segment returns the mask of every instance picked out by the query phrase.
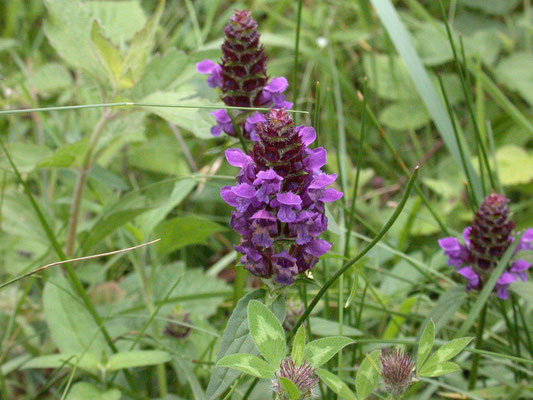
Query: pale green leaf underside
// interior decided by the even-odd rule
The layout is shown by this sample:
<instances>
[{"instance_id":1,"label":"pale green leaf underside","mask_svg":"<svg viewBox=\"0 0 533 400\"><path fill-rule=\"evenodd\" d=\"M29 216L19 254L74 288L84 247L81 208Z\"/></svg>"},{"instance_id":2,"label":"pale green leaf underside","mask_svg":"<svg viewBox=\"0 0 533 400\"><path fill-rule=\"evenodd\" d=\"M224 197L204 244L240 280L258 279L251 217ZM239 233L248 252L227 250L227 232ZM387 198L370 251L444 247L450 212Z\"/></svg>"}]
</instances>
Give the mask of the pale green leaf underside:
<instances>
[{"instance_id":1,"label":"pale green leaf underside","mask_svg":"<svg viewBox=\"0 0 533 400\"><path fill-rule=\"evenodd\" d=\"M259 378L270 379L274 374L274 370L272 366L263 360L251 354L242 354L233 354L223 357L216 365L220 367L225 367L238 370L240 371Z\"/></svg>"}]
</instances>

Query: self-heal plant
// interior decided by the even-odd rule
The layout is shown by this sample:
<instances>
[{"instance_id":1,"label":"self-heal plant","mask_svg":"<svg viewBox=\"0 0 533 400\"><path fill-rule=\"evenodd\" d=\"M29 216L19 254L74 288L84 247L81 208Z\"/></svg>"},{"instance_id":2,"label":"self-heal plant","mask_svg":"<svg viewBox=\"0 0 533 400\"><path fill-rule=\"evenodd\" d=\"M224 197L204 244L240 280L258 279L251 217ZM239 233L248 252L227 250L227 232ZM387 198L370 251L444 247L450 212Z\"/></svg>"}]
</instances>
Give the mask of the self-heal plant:
<instances>
[{"instance_id":1,"label":"self-heal plant","mask_svg":"<svg viewBox=\"0 0 533 400\"><path fill-rule=\"evenodd\" d=\"M319 368L345 347L354 342L350 338L339 336L319 339L306 344L305 339L306 333L303 324L298 330L294 338L291 354L287 355L286 336L281 324L273 313L262 303L252 299L248 306L248 324L251 337L263 359L251 354L232 354L220 359L217 366L231 368L262 379L269 379L277 400L309 400L315 397L314 390L320 380L343 398L351 400L355 400L355 397L348 387L340 378L328 371Z\"/></svg>"},{"instance_id":2,"label":"self-heal plant","mask_svg":"<svg viewBox=\"0 0 533 400\"><path fill-rule=\"evenodd\" d=\"M241 261L250 272L259 277L268 278L274 277L277 283L284 285L291 284L297 275L312 269L320 257L330 249L331 244L317 237L328 228L324 203L334 201L342 197L342 193L326 187L335 181L336 174L327 175L320 169L326 164L326 150L322 147L313 149L307 147L316 139L316 133L312 127L301 126L295 127L291 117L285 110L270 110L264 121L257 124L258 139L249 155L237 149L227 149L226 158L231 165L241 168L236 186L226 186L221 189L221 196L228 204L236 209L232 214L231 225L241 236L241 242L236 248L243 256Z\"/></svg>"},{"instance_id":3,"label":"self-heal plant","mask_svg":"<svg viewBox=\"0 0 533 400\"><path fill-rule=\"evenodd\" d=\"M416 361L402 349L390 349L376 350L366 356L359 368L356 377L357 399L363 400L370 396L379 383L381 378L383 385L383 389L391 396L388 398L397 400L403 398L410 386L417 381L419 377L437 377L462 370L456 363L449 361L456 356L471 342L472 338L468 337L453 340L443 345L430 355L435 339L435 325L431 319L426 326L420 338Z\"/></svg>"},{"instance_id":4,"label":"self-heal plant","mask_svg":"<svg viewBox=\"0 0 533 400\"><path fill-rule=\"evenodd\" d=\"M527 229L521 236L512 232L515 226L514 222L509 217L509 209L507 205L509 201L504 195L493 193L486 197L475 214L472 225L464 229L463 234L464 245L456 237L447 237L439 240L439 244L448 258L448 264L455 267L458 273L467 279L467 290L481 290L493 272L503 255L515 240L520 240L515 250L515 254L523 250L533 250L533 229ZM522 259L515 259L506 269L497 280L494 290L499 298L504 299L509 298L508 285L519 278L523 281L527 281L527 271L530 267L530 263Z\"/></svg>"},{"instance_id":5,"label":"self-heal plant","mask_svg":"<svg viewBox=\"0 0 533 400\"><path fill-rule=\"evenodd\" d=\"M289 87L286 77L277 77L268 81L266 69L267 59L262 46L259 42L260 35L257 31L257 23L251 16L251 12L244 10L235 12L224 29L225 37L222 47L222 58L219 65L208 59L197 63L197 71L209 75L207 82L210 87L220 88L222 92L221 99L227 106L240 107L290 108L293 104L286 101L283 92ZM211 113L217 121L217 125L211 128L211 132L215 137L224 132L232 136L237 136L234 124L239 128L245 138L257 140L255 124L265 120L260 112L249 112L221 109Z\"/></svg>"}]
</instances>

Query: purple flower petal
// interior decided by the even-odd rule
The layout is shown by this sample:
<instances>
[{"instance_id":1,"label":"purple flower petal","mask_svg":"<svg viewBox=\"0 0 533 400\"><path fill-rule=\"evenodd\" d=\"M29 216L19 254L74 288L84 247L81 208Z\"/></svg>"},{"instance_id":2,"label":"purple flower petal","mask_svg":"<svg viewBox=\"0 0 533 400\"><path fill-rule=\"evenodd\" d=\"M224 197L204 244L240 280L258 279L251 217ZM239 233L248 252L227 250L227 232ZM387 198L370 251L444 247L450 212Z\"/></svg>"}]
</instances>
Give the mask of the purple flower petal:
<instances>
[{"instance_id":1,"label":"purple flower petal","mask_svg":"<svg viewBox=\"0 0 533 400\"><path fill-rule=\"evenodd\" d=\"M437 241L439 242L438 243L441 248L446 252L456 252L461 250L461 245L458 239L454 237L446 237Z\"/></svg>"},{"instance_id":2,"label":"purple flower petal","mask_svg":"<svg viewBox=\"0 0 533 400\"><path fill-rule=\"evenodd\" d=\"M231 123L231 118L225 109L219 109L221 110L216 110L210 113L210 114L214 116L218 123L224 124L225 123Z\"/></svg>"},{"instance_id":3,"label":"purple flower petal","mask_svg":"<svg viewBox=\"0 0 533 400\"><path fill-rule=\"evenodd\" d=\"M208 86L215 88L216 87L222 87L222 69L220 65L215 63L210 60L205 60L196 64L196 68L198 72L205 74L210 74L207 80Z\"/></svg>"},{"instance_id":4,"label":"purple flower petal","mask_svg":"<svg viewBox=\"0 0 533 400\"><path fill-rule=\"evenodd\" d=\"M529 269L531 264L530 263L526 261L521 259L516 259L518 260L514 261L509 270L512 272L518 272L525 271Z\"/></svg>"},{"instance_id":5,"label":"purple flower petal","mask_svg":"<svg viewBox=\"0 0 533 400\"><path fill-rule=\"evenodd\" d=\"M325 149L321 147L313 149L307 149L307 156L304 160L304 164L309 170L314 171L318 170L326 164L327 153Z\"/></svg>"},{"instance_id":6,"label":"purple flower petal","mask_svg":"<svg viewBox=\"0 0 533 400\"><path fill-rule=\"evenodd\" d=\"M278 193L276 196L277 201L281 204L291 206L300 206L302 202L301 197L291 192L285 192L283 193Z\"/></svg>"},{"instance_id":7,"label":"purple flower petal","mask_svg":"<svg viewBox=\"0 0 533 400\"><path fill-rule=\"evenodd\" d=\"M517 247L518 249L523 250L533 250L533 244L532 246L533 238L533 229L530 228L525 231L521 238L521 241Z\"/></svg>"},{"instance_id":8,"label":"purple flower petal","mask_svg":"<svg viewBox=\"0 0 533 400\"><path fill-rule=\"evenodd\" d=\"M316 132L314 128L302 125L299 126L295 128L295 132L298 133L299 137L302 139L302 143L306 146L308 146L316 140Z\"/></svg>"},{"instance_id":9,"label":"purple flower petal","mask_svg":"<svg viewBox=\"0 0 533 400\"><path fill-rule=\"evenodd\" d=\"M324 174L319 174L314 176L312 181L309 186L309 189L321 189L332 183L336 180L337 176L336 174L330 174L332 175Z\"/></svg>"},{"instance_id":10,"label":"purple flower petal","mask_svg":"<svg viewBox=\"0 0 533 400\"><path fill-rule=\"evenodd\" d=\"M470 287L474 287L478 286L479 282L480 282L479 277L472 267L466 267L459 269L457 272L461 275L467 279Z\"/></svg>"},{"instance_id":11,"label":"purple flower petal","mask_svg":"<svg viewBox=\"0 0 533 400\"><path fill-rule=\"evenodd\" d=\"M497 289L497 296L503 300L504 300L508 299L509 295L509 293L507 289L507 286L502 286Z\"/></svg>"},{"instance_id":12,"label":"purple flower petal","mask_svg":"<svg viewBox=\"0 0 533 400\"><path fill-rule=\"evenodd\" d=\"M234 193L233 191L233 187L229 186L225 186L220 189L220 194L224 201L229 205L233 207L237 207L237 197Z\"/></svg>"},{"instance_id":13,"label":"purple flower petal","mask_svg":"<svg viewBox=\"0 0 533 400\"><path fill-rule=\"evenodd\" d=\"M462 233L463 239L467 248L470 248L470 240L469 238L471 230L472 229L471 226L469 226L465 228Z\"/></svg>"},{"instance_id":14,"label":"purple flower petal","mask_svg":"<svg viewBox=\"0 0 533 400\"><path fill-rule=\"evenodd\" d=\"M513 274L508 272L504 272L499 278L497 282L497 284L502 285L508 285L511 283L516 281L516 275Z\"/></svg>"},{"instance_id":15,"label":"purple flower petal","mask_svg":"<svg viewBox=\"0 0 533 400\"><path fill-rule=\"evenodd\" d=\"M256 191L254 187L253 186L246 183L242 183L233 188L233 193L239 197L250 199L254 197L255 197Z\"/></svg>"},{"instance_id":16,"label":"purple flower petal","mask_svg":"<svg viewBox=\"0 0 533 400\"><path fill-rule=\"evenodd\" d=\"M199 73L207 74L211 74L214 70L216 65L212 60L206 59L196 64L196 68Z\"/></svg>"},{"instance_id":17,"label":"purple flower petal","mask_svg":"<svg viewBox=\"0 0 533 400\"><path fill-rule=\"evenodd\" d=\"M271 221L275 221L276 219L275 217L266 210L264 209L262 209L254 213L250 219L259 219Z\"/></svg>"},{"instance_id":18,"label":"purple flower petal","mask_svg":"<svg viewBox=\"0 0 533 400\"><path fill-rule=\"evenodd\" d=\"M320 200L324 202L332 202L337 200L343 197L343 193L336 190L334 189L328 188L323 190L321 196L320 195Z\"/></svg>"},{"instance_id":19,"label":"purple flower petal","mask_svg":"<svg viewBox=\"0 0 533 400\"><path fill-rule=\"evenodd\" d=\"M233 166L242 168L252 161L251 157L245 154L242 150L233 148L231 148L226 150L225 155L227 160L229 164Z\"/></svg>"},{"instance_id":20,"label":"purple flower petal","mask_svg":"<svg viewBox=\"0 0 533 400\"><path fill-rule=\"evenodd\" d=\"M288 82L286 78L284 77L276 77L271 80L263 89L265 91L272 93L280 93L284 92L287 88L288 86Z\"/></svg>"},{"instance_id":21,"label":"purple flower petal","mask_svg":"<svg viewBox=\"0 0 533 400\"><path fill-rule=\"evenodd\" d=\"M310 241L306 248L307 253L308 253L316 257L320 257L322 255L328 252L332 245L328 242L324 240L320 239L315 239L311 241Z\"/></svg>"}]
</instances>

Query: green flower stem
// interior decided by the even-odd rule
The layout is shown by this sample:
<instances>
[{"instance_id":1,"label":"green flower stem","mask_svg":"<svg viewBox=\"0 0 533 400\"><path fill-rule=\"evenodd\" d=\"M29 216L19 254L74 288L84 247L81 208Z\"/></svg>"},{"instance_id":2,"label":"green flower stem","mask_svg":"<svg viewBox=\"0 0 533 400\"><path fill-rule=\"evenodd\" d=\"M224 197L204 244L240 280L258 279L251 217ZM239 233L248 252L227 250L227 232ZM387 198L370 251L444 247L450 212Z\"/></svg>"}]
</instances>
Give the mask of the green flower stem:
<instances>
[{"instance_id":1,"label":"green flower stem","mask_svg":"<svg viewBox=\"0 0 533 400\"><path fill-rule=\"evenodd\" d=\"M360 253L342 266L321 288L302 315L298 320L287 336L287 341L293 338L297 330L306 319L332 284L354 264L370 251L381 239L389 230L399 216L406 203L414 183L418 174L419 168L416 167L408 182L404 193L399 203L394 212L378 234L374 238Z\"/></svg>"},{"instance_id":2,"label":"green flower stem","mask_svg":"<svg viewBox=\"0 0 533 400\"><path fill-rule=\"evenodd\" d=\"M476 335L475 345L475 349L480 349L482 345L483 341L483 335L485 326L487 309L487 305L485 304L481 312L479 319L478 327ZM480 354L476 352L473 356L472 368L470 372L469 382L468 389L473 390L475 386L477 379L479 362L480 358Z\"/></svg>"},{"instance_id":3,"label":"green flower stem","mask_svg":"<svg viewBox=\"0 0 533 400\"><path fill-rule=\"evenodd\" d=\"M110 118L110 111L104 108L102 115L94 129L89 140L88 146L83 159L81 168L75 184L73 199L70 210L70 215L68 223L65 251L66 256L69 257L73 254L77 231L77 227L79 219L79 215L84 188L87 180L87 176L91 166L92 154L95 148L106 123Z\"/></svg>"}]
</instances>

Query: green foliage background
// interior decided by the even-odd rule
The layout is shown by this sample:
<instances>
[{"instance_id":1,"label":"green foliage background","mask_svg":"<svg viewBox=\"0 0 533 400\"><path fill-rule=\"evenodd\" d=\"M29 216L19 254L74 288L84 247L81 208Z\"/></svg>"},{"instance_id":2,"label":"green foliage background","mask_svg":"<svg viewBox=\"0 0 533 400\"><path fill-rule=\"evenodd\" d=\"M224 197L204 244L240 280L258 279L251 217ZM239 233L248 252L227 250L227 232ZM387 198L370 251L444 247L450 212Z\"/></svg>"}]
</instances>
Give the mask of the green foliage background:
<instances>
[{"instance_id":1,"label":"green foliage background","mask_svg":"<svg viewBox=\"0 0 533 400\"><path fill-rule=\"evenodd\" d=\"M155 245L102 258L51 268L0 289L0 399L205 399L224 394L239 374L218 371L213 367L230 346L252 353L256 350L247 332L246 315L229 317L242 296L246 302L261 297L250 289L260 284L239 267L233 246L239 238L229 229L230 208L220 199L219 188L234 181L235 170L224 161L223 150L239 143L229 138L212 139L210 110L222 103L195 68L196 61L219 58L222 30L234 9L249 8L258 22L270 74L289 78L289 98L296 98L296 123L315 124L319 144L328 149L327 171L338 173L345 199L327 210L331 226L324 237L335 245L313 272L314 282L299 282L288 293L307 303L348 258L362 250L392 215L410 170L421 166L416 188L396 222L380 242L333 285L310 316L308 328L311 338L344 334L359 342L323 366L325 381L333 371L361 396L369 387L353 371L371 368L365 355L386 344L414 345L432 318L439 341L475 334L473 307L477 297L468 294L436 244L439 237L457 235L473 218L464 183L481 194L490 192L489 176L476 140L477 132L486 146L497 189L508 194L518 231L533 226L533 11L529 0L452 0L443 2L458 56L452 50L438 1L427 0L383 1L356 0L303 1L296 68L297 1L154 0L94 1L70 0L1 1L0 7L0 107L4 110L89 105L94 107L0 114L0 136L6 151L0 157L0 274L2 283L64 257L81 257L130 247L161 237ZM422 378L405 398L426 399L460 395L478 398L533 399L531 381L533 285L526 282L510 286L517 299L512 305L490 300L484 348L492 353L482 356L477 390L466 390L473 353L465 352L455 359L464 370L439 378ZM240 378L230 398L264 399L272 395L267 382L260 382L249 394L250 379ZM164 330L184 313L189 313L193 332L185 339L170 338ZM78 192L79 222L71 232L72 208ZM320 386L321 399L338 398L325 386ZM353 192L357 198L352 226L349 213ZM281 305L271 306L278 319L286 312ZM366 122L365 143L360 139L363 114ZM20 173L21 181L7 158L7 152ZM459 146L464 147L465 159L459 158ZM76 190L83 175L83 192Z\"/></svg>"}]
</instances>

